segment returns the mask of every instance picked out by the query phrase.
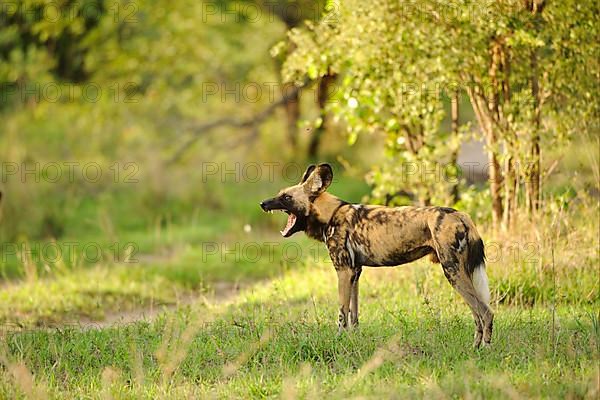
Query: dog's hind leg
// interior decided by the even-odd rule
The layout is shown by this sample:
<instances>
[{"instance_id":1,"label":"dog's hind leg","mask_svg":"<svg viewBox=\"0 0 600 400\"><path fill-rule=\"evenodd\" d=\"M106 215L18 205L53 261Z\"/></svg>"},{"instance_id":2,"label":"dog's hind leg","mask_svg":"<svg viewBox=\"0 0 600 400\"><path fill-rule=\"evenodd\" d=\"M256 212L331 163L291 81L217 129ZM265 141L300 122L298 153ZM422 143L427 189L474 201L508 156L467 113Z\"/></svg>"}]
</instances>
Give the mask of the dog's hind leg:
<instances>
[{"instance_id":1,"label":"dog's hind leg","mask_svg":"<svg viewBox=\"0 0 600 400\"><path fill-rule=\"evenodd\" d=\"M473 313L477 329L475 335L474 347L478 348L483 338L485 346L489 345L491 341L493 318L493 313L489 307L479 296L470 279L463 275L453 286L462 296L469 305Z\"/></svg>"},{"instance_id":2,"label":"dog's hind leg","mask_svg":"<svg viewBox=\"0 0 600 400\"><path fill-rule=\"evenodd\" d=\"M494 314L489 306L490 296L487 274L486 273L485 265L483 262L475 268L471 277L470 282L474 289L478 303L479 314L483 325L483 335L484 347L490 344L492 335Z\"/></svg>"},{"instance_id":3,"label":"dog's hind leg","mask_svg":"<svg viewBox=\"0 0 600 400\"><path fill-rule=\"evenodd\" d=\"M349 321L350 327L355 327L358 325L359 315L359 302L358 298L359 292L359 279L362 271L362 267L357 267L353 272L351 279L351 291L349 313Z\"/></svg>"},{"instance_id":4,"label":"dog's hind leg","mask_svg":"<svg viewBox=\"0 0 600 400\"><path fill-rule=\"evenodd\" d=\"M452 286L465 300L471 310L474 319L475 327L474 340L473 347L478 348L480 345L483 337L484 325L479 312L477 299L473 290L470 291L465 283L466 277L460 276L463 275L455 264L451 263L442 263L444 274Z\"/></svg>"}]
</instances>

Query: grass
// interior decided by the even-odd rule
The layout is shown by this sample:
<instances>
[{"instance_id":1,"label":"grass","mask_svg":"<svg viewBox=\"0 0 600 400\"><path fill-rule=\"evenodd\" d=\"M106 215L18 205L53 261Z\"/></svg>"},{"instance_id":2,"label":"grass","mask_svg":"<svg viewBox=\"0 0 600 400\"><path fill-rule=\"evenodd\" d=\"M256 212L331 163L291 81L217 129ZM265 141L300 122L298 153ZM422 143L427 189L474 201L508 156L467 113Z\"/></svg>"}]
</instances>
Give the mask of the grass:
<instances>
[{"instance_id":1,"label":"grass","mask_svg":"<svg viewBox=\"0 0 600 400\"><path fill-rule=\"evenodd\" d=\"M0 324L15 325L24 328L75 321L79 318L102 319L104 315L121 311L134 310L152 305L175 304L178 297L209 291L215 283L227 282L244 285L254 281L271 278L280 275L306 258L296 252L311 249L310 243L303 249L299 243L292 246L282 243L282 239L274 237L261 244L246 237L244 240L231 240L227 242L207 242L196 247L185 246L172 256L139 258L136 262L124 263L116 265L98 265L92 268L59 270L39 279L35 277L24 282L8 284L0 293Z\"/></svg>"},{"instance_id":2,"label":"grass","mask_svg":"<svg viewBox=\"0 0 600 400\"><path fill-rule=\"evenodd\" d=\"M54 398L95 398L105 389L117 398L138 398L206 396L248 398L287 397L289 390L306 397L346 398L350 396L383 397L477 397L481 398L530 397L593 397L597 390L597 366L600 337L596 304L587 306L559 306L556 310L556 324L552 325L552 308L545 304L529 308L498 305L493 348L475 351L470 348L473 330L472 321L467 308L444 281L440 270L423 263L408 269L367 270L362 283L361 325L358 330L338 335L335 327L336 297L334 272L329 264L303 266L269 282L247 290L231 303L213 306L204 304L182 307L152 323L141 323L99 330L83 331L75 329L5 334L7 359L14 364L23 363L34 376L34 382ZM0 396L10 398L19 394L15 380L5 373L0 384ZM442 290L423 291L419 281L424 276L433 284L443 286Z\"/></svg>"}]
</instances>

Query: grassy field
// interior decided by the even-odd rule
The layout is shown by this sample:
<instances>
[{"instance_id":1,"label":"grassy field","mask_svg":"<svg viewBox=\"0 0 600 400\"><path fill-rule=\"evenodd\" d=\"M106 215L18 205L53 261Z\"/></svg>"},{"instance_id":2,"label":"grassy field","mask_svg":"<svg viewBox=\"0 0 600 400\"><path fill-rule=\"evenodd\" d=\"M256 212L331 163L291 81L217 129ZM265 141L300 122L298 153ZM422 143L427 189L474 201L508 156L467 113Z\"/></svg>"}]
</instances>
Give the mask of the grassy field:
<instances>
[{"instance_id":1,"label":"grassy field","mask_svg":"<svg viewBox=\"0 0 600 400\"><path fill-rule=\"evenodd\" d=\"M439 269L424 264L403 269L367 270L362 285L362 319L359 329L339 335L334 324L336 308L335 274L329 264L301 265L271 281L247 289L225 303L197 302L164 314L157 321L136 323L102 329L83 330L75 327L5 334L4 362L8 365L0 382L1 397L11 398L22 392L38 391L55 398L95 398L105 392L117 398L239 397L265 398L281 396L285 398L326 396L330 398L397 396L501 398L518 397L594 398L598 393L598 356L600 337L597 301L591 304L522 307L498 304L493 348L477 351L471 349L472 321L467 308L450 289Z\"/></svg>"},{"instance_id":2,"label":"grassy field","mask_svg":"<svg viewBox=\"0 0 600 400\"><path fill-rule=\"evenodd\" d=\"M284 241L277 233L283 223L281 215L263 215L243 187L232 185L224 197L228 219L210 210L195 213L193 218L144 228L133 224L113 229L118 240L137 243L138 252L117 260L106 257L95 263L45 263L12 258L4 266L6 280L0 291L0 365L0 398L36 397L63 398L414 398L596 398L599 394L600 328L598 270L598 203L594 198L582 198L567 208L557 203L535 223L504 236L492 236L482 227L488 251L488 265L496 320L492 349L472 350L473 321L467 307L447 283L439 266L424 261L398 268L366 269L361 280L361 323L358 329L338 335L336 326L337 302L336 276L323 247L299 235ZM367 190L362 183L341 180L337 194L357 202ZM100 231L88 235L110 255L110 239ZM252 198L262 199L277 186L253 189ZM116 319L115 323L91 327L88 322ZM148 313L157 317L129 323ZM61 241L74 240L77 229ZM127 220L127 210L115 216ZM118 315L128 315L121 324Z\"/></svg>"}]
</instances>

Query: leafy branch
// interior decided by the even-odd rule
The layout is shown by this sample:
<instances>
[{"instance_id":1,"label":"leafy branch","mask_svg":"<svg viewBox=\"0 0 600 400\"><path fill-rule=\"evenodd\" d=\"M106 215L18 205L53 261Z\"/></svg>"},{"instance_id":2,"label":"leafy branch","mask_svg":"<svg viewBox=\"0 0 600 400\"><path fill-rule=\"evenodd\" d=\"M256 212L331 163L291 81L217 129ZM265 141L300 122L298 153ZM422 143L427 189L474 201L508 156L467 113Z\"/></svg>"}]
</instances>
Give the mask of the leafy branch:
<instances>
[{"instance_id":1,"label":"leafy branch","mask_svg":"<svg viewBox=\"0 0 600 400\"><path fill-rule=\"evenodd\" d=\"M278 100L272 103L261 111L247 118L241 118L227 117L208 122L188 126L187 129L191 131L191 136L183 143L182 143L167 162L168 165L175 163L185 154L185 152L203 136L218 128L224 127L239 128L250 128L254 131L257 131L258 127L280 107L288 101L296 96L304 86L294 86L293 90L289 90Z\"/></svg>"}]
</instances>

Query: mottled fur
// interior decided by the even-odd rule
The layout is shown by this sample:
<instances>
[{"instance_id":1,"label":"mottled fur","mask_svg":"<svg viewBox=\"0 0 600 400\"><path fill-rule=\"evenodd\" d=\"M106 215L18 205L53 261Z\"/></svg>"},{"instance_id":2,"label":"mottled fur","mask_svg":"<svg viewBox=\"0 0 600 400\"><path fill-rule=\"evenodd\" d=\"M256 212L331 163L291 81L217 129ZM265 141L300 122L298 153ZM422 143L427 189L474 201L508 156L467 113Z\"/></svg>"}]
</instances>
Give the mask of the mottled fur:
<instances>
[{"instance_id":1,"label":"mottled fur","mask_svg":"<svg viewBox=\"0 0 600 400\"><path fill-rule=\"evenodd\" d=\"M389 207L370 205L350 204L326 192L333 178L333 172L328 163L309 167L299 184L282 190L277 196L260 204L265 211L282 210L295 216L294 225L282 232L286 238L299 231L303 231L312 238L325 243L338 275L338 287L340 306L338 322L340 329L358 324L358 283L363 266L394 266L408 263L428 255L432 261L441 263L445 276L451 284L463 297L471 308L476 326L474 346L478 347L483 340L486 345L491 342L493 314L489 306L489 293L485 271L484 244L468 214L445 207Z\"/></svg>"}]
</instances>

